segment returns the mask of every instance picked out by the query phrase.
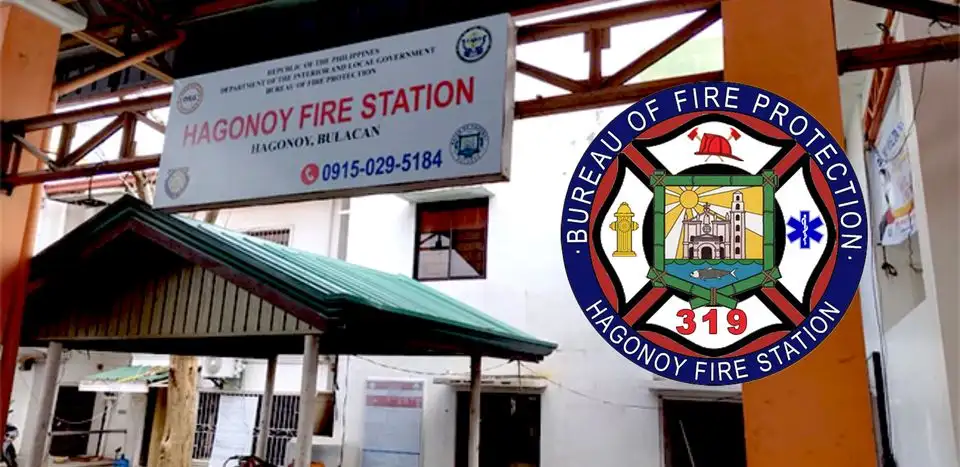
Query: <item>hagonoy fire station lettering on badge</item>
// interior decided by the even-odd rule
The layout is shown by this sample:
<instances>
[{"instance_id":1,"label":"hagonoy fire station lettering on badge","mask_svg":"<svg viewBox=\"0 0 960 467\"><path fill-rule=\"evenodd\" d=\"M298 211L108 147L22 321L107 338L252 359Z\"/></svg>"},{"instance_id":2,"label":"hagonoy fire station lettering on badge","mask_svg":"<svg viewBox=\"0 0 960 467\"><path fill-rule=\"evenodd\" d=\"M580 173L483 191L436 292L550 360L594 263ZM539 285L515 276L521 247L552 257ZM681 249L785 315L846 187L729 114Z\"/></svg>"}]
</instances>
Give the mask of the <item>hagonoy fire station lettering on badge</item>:
<instances>
[{"instance_id":1,"label":"hagonoy fire station lettering on badge","mask_svg":"<svg viewBox=\"0 0 960 467\"><path fill-rule=\"evenodd\" d=\"M618 115L594 139L575 168L564 202L561 227L562 252L569 281L586 319L617 352L641 367L672 380L701 385L726 385L752 381L780 371L812 352L835 329L856 292L863 271L867 241L867 220L861 187L838 142L807 112L783 98L765 90L730 82L703 82L668 89L649 96Z\"/></svg>"}]
</instances>

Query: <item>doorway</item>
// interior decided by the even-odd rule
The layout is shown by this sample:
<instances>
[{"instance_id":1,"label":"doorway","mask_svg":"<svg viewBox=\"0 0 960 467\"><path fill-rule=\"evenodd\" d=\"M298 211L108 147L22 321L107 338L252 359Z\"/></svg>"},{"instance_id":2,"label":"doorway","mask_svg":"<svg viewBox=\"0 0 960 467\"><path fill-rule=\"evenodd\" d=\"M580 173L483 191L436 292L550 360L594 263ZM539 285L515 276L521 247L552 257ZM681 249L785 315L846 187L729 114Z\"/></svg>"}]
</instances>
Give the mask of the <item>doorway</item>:
<instances>
[{"instance_id":1,"label":"doorway","mask_svg":"<svg viewBox=\"0 0 960 467\"><path fill-rule=\"evenodd\" d=\"M76 386L61 386L58 390L51 431L56 432L70 431L79 433L60 436L55 436L51 438L49 453L52 456L65 456L70 457L87 455L90 438L89 431L93 425L95 403L97 392L81 392Z\"/></svg>"},{"instance_id":2,"label":"doorway","mask_svg":"<svg viewBox=\"0 0 960 467\"><path fill-rule=\"evenodd\" d=\"M700 254L700 258L703 259L712 259L713 255L713 251L711 247L707 246L705 246L701 248Z\"/></svg>"},{"instance_id":3,"label":"doorway","mask_svg":"<svg viewBox=\"0 0 960 467\"><path fill-rule=\"evenodd\" d=\"M729 401L687 400L661 399L662 426L664 446L664 467L746 467L746 447L742 403Z\"/></svg>"},{"instance_id":4,"label":"doorway","mask_svg":"<svg viewBox=\"0 0 960 467\"><path fill-rule=\"evenodd\" d=\"M480 456L480 467L539 467L541 405L540 394L496 393L483 393L481 397ZM467 467L467 451L469 412L469 392L457 392L456 467Z\"/></svg>"}]
</instances>

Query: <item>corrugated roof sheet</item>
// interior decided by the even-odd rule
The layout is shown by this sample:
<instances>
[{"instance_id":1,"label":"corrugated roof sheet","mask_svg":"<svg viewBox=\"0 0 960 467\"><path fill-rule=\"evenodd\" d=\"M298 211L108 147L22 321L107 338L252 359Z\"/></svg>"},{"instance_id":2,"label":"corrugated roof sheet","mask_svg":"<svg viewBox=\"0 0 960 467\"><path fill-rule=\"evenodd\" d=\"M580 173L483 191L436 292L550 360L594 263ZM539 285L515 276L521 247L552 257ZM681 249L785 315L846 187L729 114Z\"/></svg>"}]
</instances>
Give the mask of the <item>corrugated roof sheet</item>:
<instances>
[{"instance_id":1,"label":"corrugated roof sheet","mask_svg":"<svg viewBox=\"0 0 960 467\"><path fill-rule=\"evenodd\" d=\"M327 300L341 300L390 312L455 326L481 330L504 337L555 348L554 344L542 341L430 287L410 278L348 263L334 258L313 254L178 215L176 219L191 227L215 236L237 252L279 272L291 275L300 287Z\"/></svg>"},{"instance_id":2,"label":"corrugated roof sheet","mask_svg":"<svg viewBox=\"0 0 960 467\"><path fill-rule=\"evenodd\" d=\"M347 263L337 259L313 254L242 234L182 216L157 211L134 197L124 196L81 225L36 256L31 263L32 281L47 276L61 276L64 264L80 264L90 244L109 245L116 228L146 228L278 294L278 299L297 309L296 316L323 329L323 324L332 324L329 352L334 353L343 348L347 353L372 352L402 354L408 351L447 355L475 354L525 360L538 360L552 353L557 345L536 338L413 279ZM368 324L376 332L390 334L387 340L369 341L364 328ZM386 324L370 323L383 313ZM302 314L316 313L316 320Z\"/></svg>"},{"instance_id":3,"label":"corrugated roof sheet","mask_svg":"<svg viewBox=\"0 0 960 467\"><path fill-rule=\"evenodd\" d=\"M127 366L116 368L89 376L84 379L88 381L127 383L144 382L149 384L166 380L169 375L169 368L161 366Z\"/></svg>"}]
</instances>

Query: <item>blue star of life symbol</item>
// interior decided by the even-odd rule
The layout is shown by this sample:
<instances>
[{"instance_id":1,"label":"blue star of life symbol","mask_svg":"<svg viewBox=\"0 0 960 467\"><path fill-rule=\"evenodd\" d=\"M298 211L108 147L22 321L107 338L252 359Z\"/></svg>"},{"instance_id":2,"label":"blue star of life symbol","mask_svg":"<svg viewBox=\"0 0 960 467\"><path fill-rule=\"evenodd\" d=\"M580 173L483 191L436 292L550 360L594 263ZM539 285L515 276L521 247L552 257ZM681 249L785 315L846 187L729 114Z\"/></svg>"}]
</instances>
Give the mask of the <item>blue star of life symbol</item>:
<instances>
[{"instance_id":1,"label":"blue star of life symbol","mask_svg":"<svg viewBox=\"0 0 960 467\"><path fill-rule=\"evenodd\" d=\"M811 246L811 241L818 243L822 240L823 235L819 230L824 224L823 220L819 217L810 218L810 211L800 211L799 219L791 216L787 224L792 230L787 236L788 240L792 243L799 241L799 248L808 250Z\"/></svg>"}]
</instances>

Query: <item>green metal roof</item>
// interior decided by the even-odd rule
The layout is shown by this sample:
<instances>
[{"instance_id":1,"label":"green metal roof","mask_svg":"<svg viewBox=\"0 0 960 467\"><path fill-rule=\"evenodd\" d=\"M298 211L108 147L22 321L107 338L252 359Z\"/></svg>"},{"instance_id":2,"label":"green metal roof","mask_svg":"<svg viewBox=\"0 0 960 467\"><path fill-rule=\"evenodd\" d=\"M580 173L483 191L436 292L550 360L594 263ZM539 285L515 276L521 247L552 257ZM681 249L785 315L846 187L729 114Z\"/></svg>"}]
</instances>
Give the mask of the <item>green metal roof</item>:
<instances>
[{"instance_id":1,"label":"green metal roof","mask_svg":"<svg viewBox=\"0 0 960 467\"><path fill-rule=\"evenodd\" d=\"M401 349L383 347L399 345L392 342L397 334L409 335L421 348L428 347L431 353L452 354L474 353L527 360L539 360L551 353L557 345L536 338L406 276L391 274L306 252L235 232L179 215L174 215L155 210L134 197L126 196L106 208L34 258L31 267L32 276L53 274L67 264L80 260L83 255L79 252L100 236L114 237L113 231L134 221L208 258L277 292L278 296L312 312L317 324L333 324L326 328L334 348L326 350L333 354L339 347L352 349L343 353L361 353L370 346L357 345L357 340L370 339L364 331L368 327L375 329L377 318L385 318L386 326L398 326L377 331L385 343L370 352L402 354Z\"/></svg>"},{"instance_id":2,"label":"green metal roof","mask_svg":"<svg viewBox=\"0 0 960 467\"><path fill-rule=\"evenodd\" d=\"M84 380L92 382L145 383L150 384L164 381L168 379L169 375L169 368L160 366L127 366L116 368L86 377Z\"/></svg>"}]
</instances>

